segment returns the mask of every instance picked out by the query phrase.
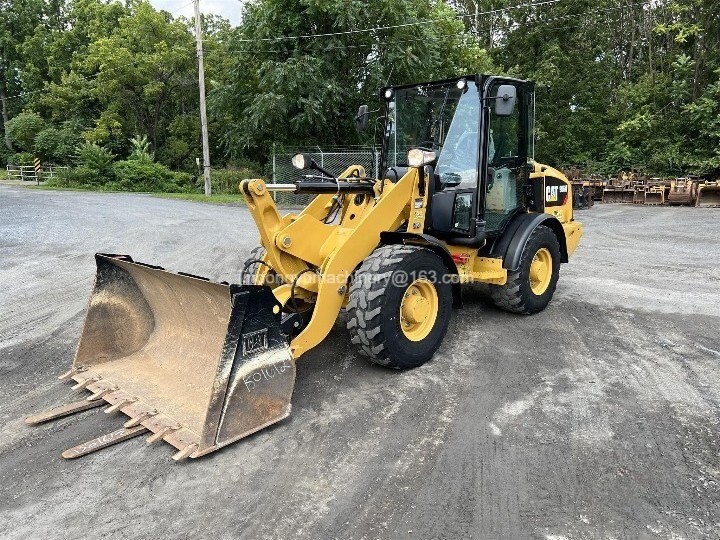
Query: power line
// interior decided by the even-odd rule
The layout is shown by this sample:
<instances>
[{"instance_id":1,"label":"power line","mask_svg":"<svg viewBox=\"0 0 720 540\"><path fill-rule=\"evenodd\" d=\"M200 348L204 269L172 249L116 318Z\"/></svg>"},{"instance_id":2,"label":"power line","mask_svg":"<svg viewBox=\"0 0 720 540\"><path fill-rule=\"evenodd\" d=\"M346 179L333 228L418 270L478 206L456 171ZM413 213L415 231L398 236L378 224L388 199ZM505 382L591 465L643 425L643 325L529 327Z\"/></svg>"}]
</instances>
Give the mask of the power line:
<instances>
[{"instance_id":1,"label":"power line","mask_svg":"<svg viewBox=\"0 0 720 540\"><path fill-rule=\"evenodd\" d=\"M604 9L590 10L582 13L543 19L516 25L512 23L507 25L503 25L498 29L507 30L514 27L521 28L543 25L552 22L571 19L577 19L598 13L603 13L622 10L633 7L648 5L647 1L633 4L613 7ZM324 51L364 48L375 46L387 46L410 43L442 40L447 38L469 36L466 32L442 34L433 37L426 37L392 41L378 42L355 45L345 45L325 47L320 50ZM290 52L287 50L281 50L277 49L273 50L243 49L236 49L231 52L240 53L255 53L259 54L284 53ZM545 29L564 28L570 27L545 27Z\"/></svg>"},{"instance_id":2,"label":"power line","mask_svg":"<svg viewBox=\"0 0 720 540\"><path fill-rule=\"evenodd\" d=\"M267 38L239 39L234 41L241 43L268 42L272 42L302 39L312 39L324 37L330 37L377 31L394 29L420 25L437 23L439 19L427 19L425 20L395 25L383 26L337 32L317 34L311 34L291 36L282 36ZM476 15L487 15L504 12L525 7L532 7L557 3L563 0L545 0L540 2L534 2L522 4L481 12ZM452 18L466 18L471 16L455 14ZM475 18L475 13L471 15Z\"/></svg>"},{"instance_id":3,"label":"power line","mask_svg":"<svg viewBox=\"0 0 720 540\"><path fill-rule=\"evenodd\" d=\"M326 47L321 50L323 51L365 48L374 46L381 47L386 47L419 42L436 41L453 37L461 37L469 34L462 32L458 33L442 34L437 36L354 45L346 45ZM623 10L634 7L651 5L646 1L632 4L618 6L610 8L591 10L577 14L572 14L539 20L531 21L521 25L517 25L517 28L536 26L562 20L577 19L598 13L604 13ZM401 25L353 30L345 32L328 34L319 34L307 36L288 36L280 38L267 38L270 39L299 39L305 37L328 37L382 29L396 28L404 26L423 24L428 21L423 21ZM78 75L81 79L89 81L105 74L137 64L138 60L99 71L91 75L84 76ZM562 0L547 0L547 1L516 5L501 9L483 12L485 14L500 12L526 7L558 3ZM287 53L287 50L259 50L255 49L239 50L235 49L229 52L248 54L264 54ZM47 87L39 89L21 93L5 98L9 101L48 91ZM175 51L190 52L195 46L176 46L170 50ZM498 28L505 30L510 29L516 25L512 23ZM190 2L174 12L175 13L194 3ZM238 40L242 42L248 43L257 40ZM256 41L267 41L262 38ZM550 30L554 27L546 28L546 30ZM556 27L560 28L573 28L571 27Z\"/></svg>"}]
</instances>

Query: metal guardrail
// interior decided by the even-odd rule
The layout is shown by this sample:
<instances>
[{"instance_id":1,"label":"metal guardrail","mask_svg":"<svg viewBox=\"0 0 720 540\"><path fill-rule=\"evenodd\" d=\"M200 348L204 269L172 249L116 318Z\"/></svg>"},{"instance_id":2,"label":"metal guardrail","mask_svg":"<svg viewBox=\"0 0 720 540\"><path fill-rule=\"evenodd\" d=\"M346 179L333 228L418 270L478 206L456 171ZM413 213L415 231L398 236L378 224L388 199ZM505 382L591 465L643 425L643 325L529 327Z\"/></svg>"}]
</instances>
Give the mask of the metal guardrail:
<instances>
[{"instance_id":1,"label":"metal guardrail","mask_svg":"<svg viewBox=\"0 0 720 540\"><path fill-rule=\"evenodd\" d=\"M68 167L64 166L44 165L40 171L36 171L34 166L24 166L6 165L6 176L8 180L23 181L34 181L38 183L53 178L58 175L59 172L68 170Z\"/></svg>"}]
</instances>

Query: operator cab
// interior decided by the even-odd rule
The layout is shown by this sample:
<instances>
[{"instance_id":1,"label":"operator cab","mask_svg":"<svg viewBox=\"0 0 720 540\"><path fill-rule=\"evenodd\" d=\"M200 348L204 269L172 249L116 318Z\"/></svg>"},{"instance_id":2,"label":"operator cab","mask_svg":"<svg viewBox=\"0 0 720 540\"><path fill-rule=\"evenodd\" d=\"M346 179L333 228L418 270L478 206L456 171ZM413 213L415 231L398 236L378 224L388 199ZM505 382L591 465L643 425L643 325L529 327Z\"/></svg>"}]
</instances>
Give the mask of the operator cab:
<instances>
[{"instance_id":1,"label":"operator cab","mask_svg":"<svg viewBox=\"0 0 720 540\"><path fill-rule=\"evenodd\" d=\"M379 94L386 104L386 121L381 170L387 171L386 178L400 177L408 165L408 151L415 149L427 150L428 158L426 173L431 175L427 233L456 243L479 245L488 237L499 235L512 216L526 208L529 177L528 160L534 157L533 132L534 88L532 82L485 75L473 75L460 78L428 83L382 88Z\"/></svg>"}]
</instances>

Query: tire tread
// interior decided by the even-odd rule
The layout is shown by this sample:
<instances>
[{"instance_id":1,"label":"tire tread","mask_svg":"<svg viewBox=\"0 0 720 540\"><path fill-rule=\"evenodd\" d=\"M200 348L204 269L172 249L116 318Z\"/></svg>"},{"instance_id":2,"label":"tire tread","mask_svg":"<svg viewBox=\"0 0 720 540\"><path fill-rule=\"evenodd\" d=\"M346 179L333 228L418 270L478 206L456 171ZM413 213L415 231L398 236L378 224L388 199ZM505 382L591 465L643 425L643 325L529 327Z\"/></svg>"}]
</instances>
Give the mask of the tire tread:
<instances>
[{"instance_id":1,"label":"tire tread","mask_svg":"<svg viewBox=\"0 0 720 540\"><path fill-rule=\"evenodd\" d=\"M386 245L378 248L369 256L365 259L356 272L355 277L350 288L350 299L347 306L348 318L346 325L351 335L351 343L360 345L360 353L369 358L374 363L388 367L399 368L389 357L385 345L385 336L382 330L382 310L386 288L395 269L403 260L405 256L424 248L415 246L395 245ZM370 276L369 280L363 276ZM370 287L365 286L370 282Z\"/></svg>"},{"instance_id":2,"label":"tire tread","mask_svg":"<svg viewBox=\"0 0 720 540\"><path fill-rule=\"evenodd\" d=\"M526 278L524 269L528 262L528 258L532 258L535 253L527 247L533 245L538 237L545 236L547 242L555 244L550 246L554 257L559 258L559 245L553 231L547 227L541 225L536 228L527 240L526 248L522 253L520 265L516 271L508 272L506 285L490 287L490 296L494 305L498 308L508 312L520 314L531 314L539 311L528 304L527 291L523 291L523 285ZM556 285L556 278L549 285L549 298L552 298Z\"/></svg>"}]
</instances>

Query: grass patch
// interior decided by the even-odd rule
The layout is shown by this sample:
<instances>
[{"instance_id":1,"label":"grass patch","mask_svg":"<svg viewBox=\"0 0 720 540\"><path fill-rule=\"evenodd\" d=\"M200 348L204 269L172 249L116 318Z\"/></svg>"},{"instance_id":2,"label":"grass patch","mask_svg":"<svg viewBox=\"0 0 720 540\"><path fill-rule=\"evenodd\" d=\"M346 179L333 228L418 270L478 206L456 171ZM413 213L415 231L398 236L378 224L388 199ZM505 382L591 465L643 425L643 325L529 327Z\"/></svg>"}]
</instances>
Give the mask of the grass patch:
<instances>
[{"instance_id":1,"label":"grass patch","mask_svg":"<svg viewBox=\"0 0 720 540\"><path fill-rule=\"evenodd\" d=\"M151 193L152 196L169 199L176 199L207 203L222 204L244 204L244 199L242 195L238 194L214 194L208 197L201 193Z\"/></svg>"},{"instance_id":2,"label":"grass patch","mask_svg":"<svg viewBox=\"0 0 720 540\"><path fill-rule=\"evenodd\" d=\"M239 194L214 194L208 198L202 193L167 193L116 191L85 188L76 188L55 186L39 185L22 185L21 187L32 189L55 191L89 192L102 193L120 193L141 195L145 194L161 198L193 201L214 204L240 204L244 205L244 197Z\"/></svg>"},{"instance_id":3,"label":"grass patch","mask_svg":"<svg viewBox=\"0 0 720 540\"><path fill-rule=\"evenodd\" d=\"M32 184L24 185L26 184L20 184L17 186L25 188L41 190L58 191L88 192L89 191L98 191L94 190L82 188L64 187L56 186L52 186Z\"/></svg>"}]
</instances>

